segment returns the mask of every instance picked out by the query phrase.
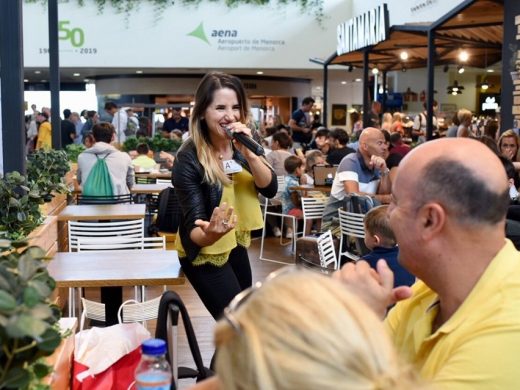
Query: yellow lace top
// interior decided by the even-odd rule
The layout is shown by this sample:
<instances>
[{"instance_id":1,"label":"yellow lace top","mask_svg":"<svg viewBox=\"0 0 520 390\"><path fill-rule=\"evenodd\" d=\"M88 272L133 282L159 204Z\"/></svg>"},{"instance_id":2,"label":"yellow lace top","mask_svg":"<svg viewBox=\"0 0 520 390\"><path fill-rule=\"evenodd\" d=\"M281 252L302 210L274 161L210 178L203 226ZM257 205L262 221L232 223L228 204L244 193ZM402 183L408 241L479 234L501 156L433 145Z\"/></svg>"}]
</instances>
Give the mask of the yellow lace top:
<instances>
[{"instance_id":1,"label":"yellow lace top","mask_svg":"<svg viewBox=\"0 0 520 390\"><path fill-rule=\"evenodd\" d=\"M233 174L232 180L232 184L223 186L223 191L220 204L225 202L229 205L234 207L234 211L238 218L236 227L213 244L209 246L201 248L200 252L193 262L193 265L201 265L209 263L218 266L224 265L227 261L231 250L238 245L249 247L251 239L251 230L259 229L263 227L263 219L253 177L247 170L243 169L241 172ZM179 235L176 236L175 248L178 252L180 257L186 257Z\"/></svg>"}]
</instances>

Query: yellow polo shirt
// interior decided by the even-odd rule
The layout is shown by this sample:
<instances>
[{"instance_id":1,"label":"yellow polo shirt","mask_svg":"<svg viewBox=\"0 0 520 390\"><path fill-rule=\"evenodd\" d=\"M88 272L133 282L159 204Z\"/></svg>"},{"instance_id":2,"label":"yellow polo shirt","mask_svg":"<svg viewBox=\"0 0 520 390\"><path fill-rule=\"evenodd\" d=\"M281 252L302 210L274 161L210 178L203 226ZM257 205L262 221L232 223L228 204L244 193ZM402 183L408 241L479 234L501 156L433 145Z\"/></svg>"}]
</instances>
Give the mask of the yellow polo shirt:
<instances>
[{"instance_id":1,"label":"yellow polo shirt","mask_svg":"<svg viewBox=\"0 0 520 390\"><path fill-rule=\"evenodd\" d=\"M385 323L398 351L405 360L415 365L422 378L432 382L435 388L455 390L460 389L475 390L504 389L520 389L520 287L520 254L508 239L505 245L494 258L467 298L451 318L440 327L435 333L431 334L432 322L438 309L438 295L419 280L413 287L413 297L398 304L389 314Z\"/></svg>"}]
</instances>

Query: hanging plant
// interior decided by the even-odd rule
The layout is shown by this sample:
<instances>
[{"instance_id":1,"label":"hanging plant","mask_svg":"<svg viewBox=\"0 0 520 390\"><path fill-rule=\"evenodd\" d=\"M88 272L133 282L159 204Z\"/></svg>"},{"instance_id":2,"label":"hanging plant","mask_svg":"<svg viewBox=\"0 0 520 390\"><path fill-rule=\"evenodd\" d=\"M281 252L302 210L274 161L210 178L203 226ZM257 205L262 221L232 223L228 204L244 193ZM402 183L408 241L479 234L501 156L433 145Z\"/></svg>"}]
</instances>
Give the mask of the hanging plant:
<instances>
[{"instance_id":1,"label":"hanging plant","mask_svg":"<svg viewBox=\"0 0 520 390\"><path fill-rule=\"evenodd\" d=\"M303 13L312 13L321 26L324 18L324 10L323 6L324 0L279 0L275 1L267 0L225 0L224 4L231 9L241 5L247 4L259 6L264 6L277 5L282 6L290 4L299 4L300 8ZM138 12L140 5L145 0L90 0L95 3L99 14L103 14L106 10L107 4L118 14L124 14L125 22L127 28L129 27L128 23L130 15ZM154 15L156 15L157 19L161 19L164 12L168 7L175 5L175 0L146 0L154 6ZM183 5L192 6L198 6L204 0L179 0ZM46 5L48 0L25 0L26 3L39 3ZM75 0L80 7L85 6L86 0ZM208 2L217 2L217 0L205 0Z\"/></svg>"}]
</instances>

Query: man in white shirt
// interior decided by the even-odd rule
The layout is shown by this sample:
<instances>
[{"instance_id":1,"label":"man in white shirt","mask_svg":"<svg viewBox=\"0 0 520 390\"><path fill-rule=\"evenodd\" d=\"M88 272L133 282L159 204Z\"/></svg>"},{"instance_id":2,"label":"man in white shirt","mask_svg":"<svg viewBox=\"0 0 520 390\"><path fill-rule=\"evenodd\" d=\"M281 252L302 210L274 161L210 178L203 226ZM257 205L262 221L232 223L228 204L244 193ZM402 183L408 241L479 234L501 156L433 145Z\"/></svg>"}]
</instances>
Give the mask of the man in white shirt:
<instances>
[{"instance_id":1,"label":"man in white shirt","mask_svg":"<svg viewBox=\"0 0 520 390\"><path fill-rule=\"evenodd\" d=\"M116 103L112 102L107 102L104 108L107 113L113 116L112 123L114 127L116 133L115 140L117 143L122 144L126 139L125 130L127 129L128 121L128 116L124 108L119 108Z\"/></svg>"}]
</instances>

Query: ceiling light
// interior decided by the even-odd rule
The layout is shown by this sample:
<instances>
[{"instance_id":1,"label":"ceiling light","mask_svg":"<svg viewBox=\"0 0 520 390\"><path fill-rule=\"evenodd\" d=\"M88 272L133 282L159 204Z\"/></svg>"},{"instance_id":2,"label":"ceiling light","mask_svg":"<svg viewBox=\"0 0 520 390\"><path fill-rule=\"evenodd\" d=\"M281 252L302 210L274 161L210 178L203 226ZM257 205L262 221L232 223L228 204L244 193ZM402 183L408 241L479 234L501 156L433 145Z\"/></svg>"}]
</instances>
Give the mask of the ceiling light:
<instances>
[{"instance_id":1,"label":"ceiling light","mask_svg":"<svg viewBox=\"0 0 520 390\"><path fill-rule=\"evenodd\" d=\"M462 94L462 89L463 91L464 87L465 86L459 85L457 80L456 79L453 83L453 85L448 86L447 89L447 93L450 94L455 95Z\"/></svg>"},{"instance_id":2,"label":"ceiling light","mask_svg":"<svg viewBox=\"0 0 520 390\"><path fill-rule=\"evenodd\" d=\"M48 81L46 79L42 79L41 82L44 83Z\"/></svg>"},{"instance_id":3,"label":"ceiling light","mask_svg":"<svg viewBox=\"0 0 520 390\"><path fill-rule=\"evenodd\" d=\"M377 75L379 73L379 69L376 67L375 66L372 70L372 74L375 75Z\"/></svg>"},{"instance_id":4,"label":"ceiling light","mask_svg":"<svg viewBox=\"0 0 520 390\"><path fill-rule=\"evenodd\" d=\"M141 74L144 72L141 70L136 70L136 74Z\"/></svg>"},{"instance_id":5,"label":"ceiling light","mask_svg":"<svg viewBox=\"0 0 520 390\"><path fill-rule=\"evenodd\" d=\"M481 89L485 91L486 90L489 88L489 84L487 82L483 82L481 85Z\"/></svg>"},{"instance_id":6,"label":"ceiling light","mask_svg":"<svg viewBox=\"0 0 520 390\"><path fill-rule=\"evenodd\" d=\"M459 57L460 61L465 62L468 60L469 56L467 52L465 51L461 51L459 55Z\"/></svg>"},{"instance_id":7,"label":"ceiling light","mask_svg":"<svg viewBox=\"0 0 520 390\"><path fill-rule=\"evenodd\" d=\"M27 79L22 80L25 82L29 82L29 80Z\"/></svg>"},{"instance_id":8,"label":"ceiling light","mask_svg":"<svg viewBox=\"0 0 520 390\"><path fill-rule=\"evenodd\" d=\"M353 81L357 82L361 82L363 80L361 78L357 78Z\"/></svg>"},{"instance_id":9,"label":"ceiling light","mask_svg":"<svg viewBox=\"0 0 520 390\"><path fill-rule=\"evenodd\" d=\"M495 72L494 71L494 69L487 69L486 72L491 73Z\"/></svg>"},{"instance_id":10,"label":"ceiling light","mask_svg":"<svg viewBox=\"0 0 520 390\"><path fill-rule=\"evenodd\" d=\"M379 94L383 94L384 92L383 86L381 85L380 84L378 91Z\"/></svg>"},{"instance_id":11,"label":"ceiling light","mask_svg":"<svg viewBox=\"0 0 520 390\"><path fill-rule=\"evenodd\" d=\"M347 83L347 81L341 81L342 86L343 85L346 85Z\"/></svg>"},{"instance_id":12,"label":"ceiling light","mask_svg":"<svg viewBox=\"0 0 520 390\"><path fill-rule=\"evenodd\" d=\"M257 71L256 74L261 75L265 73L262 71Z\"/></svg>"},{"instance_id":13,"label":"ceiling light","mask_svg":"<svg viewBox=\"0 0 520 390\"><path fill-rule=\"evenodd\" d=\"M409 57L408 53L406 52L408 51L402 51L400 54L400 56L401 60L406 61Z\"/></svg>"},{"instance_id":14,"label":"ceiling light","mask_svg":"<svg viewBox=\"0 0 520 390\"><path fill-rule=\"evenodd\" d=\"M76 77L80 76L80 73L73 73L73 76Z\"/></svg>"},{"instance_id":15,"label":"ceiling light","mask_svg":"<svg viewBox=\"0 0 520 390\"><path fill-rule=\"evenodd\" d=\"M90 80L86 78L87 79L82 80L86 83L90 82Z\"/></svg>"},{"instance_id":16,"label":"ceiling light","mask_svg":"<svg viewBox=\"0 0 520 390\"><path fill-rule=\"evenodd\" d=\"M463 66L461 65L460 64L457 68L458 73L460 74L464 73L465 70Z\"/></svg>"},{"instance_id":17,"label":"ceiling light","mask_svg":"<svg viewBox=\"0 0 520 390\"><path fill-rule=\"evenodd\" d=\"M318 90L319 90L322 88L319 86L314 87Z\"/></svg>"},{"instance_id":18,"label":"ceiling light","mask_svg":"<svg viewBox=\"0 0 520 390\"><path fill-rule=\"evenodd\" d=\"M38 70L37 70L33 72L36 74L40 74L42 72Z\"/></svg>"}]
</instances>

